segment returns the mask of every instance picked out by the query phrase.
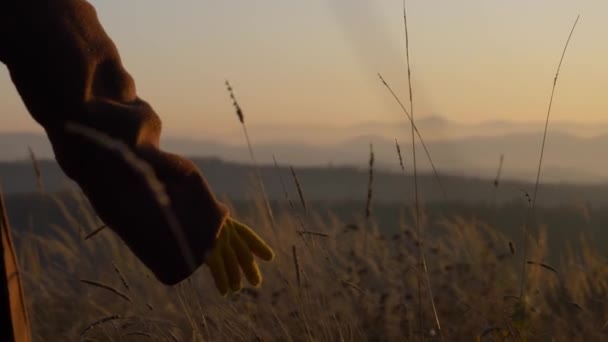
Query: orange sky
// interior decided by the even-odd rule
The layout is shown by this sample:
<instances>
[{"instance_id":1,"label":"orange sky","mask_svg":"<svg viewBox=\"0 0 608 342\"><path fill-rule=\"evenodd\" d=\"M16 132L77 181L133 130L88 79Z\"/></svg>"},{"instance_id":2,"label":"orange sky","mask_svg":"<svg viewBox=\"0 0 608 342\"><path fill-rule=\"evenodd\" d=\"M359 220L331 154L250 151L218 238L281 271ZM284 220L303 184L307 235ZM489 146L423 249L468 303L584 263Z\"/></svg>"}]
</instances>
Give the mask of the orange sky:
<instances>
[{"instance_id":1,"label":"orange sky","mask_svg":"<svg viewBox=\"0 0 608 342\"><path fill-rule=\"evenodd\" d=\"M185 0L178 3L158 0L108 1L94 0L102 22L120 49L125 65L135 78L140 95L154 106L164 121L164 134L173 136L206 137L227 141L241 139L238 124L224 87L224 79L230 80L245 112L247 122L253 125L269 123L293 125L304 122L336 124L370 121L395 121L403 116L377 79L378 71L405 97L406 81L403 60L403 26L400 0L216 1ZM552 81L563 45L576 15L580 12L581 18L567 54L559 81L552 118L556 120L608 121L608 101L604 100L608 87L608 23L605 19L608 1L530 0L491 1L484 0L440 1L407 1L409 20L416 113L420 116L441 115L456 121L511 120L540 120L544 118ZM35 131L40 130L25 111L10 81L6 68L0 70L0 131Z\"/></svg>"}]
</instances>

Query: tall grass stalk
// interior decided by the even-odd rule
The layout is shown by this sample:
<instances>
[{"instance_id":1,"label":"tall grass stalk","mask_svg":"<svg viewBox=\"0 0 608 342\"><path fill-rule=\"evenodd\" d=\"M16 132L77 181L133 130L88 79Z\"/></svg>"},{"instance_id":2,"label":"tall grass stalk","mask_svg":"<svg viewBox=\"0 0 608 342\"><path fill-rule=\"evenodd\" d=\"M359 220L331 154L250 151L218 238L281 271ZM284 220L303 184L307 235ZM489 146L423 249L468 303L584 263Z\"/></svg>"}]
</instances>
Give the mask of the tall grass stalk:
<instances>
[{"instance_id":1,"label":"tall grass stalk","mask_svg":"<svg viewBox=\"0 0 608 342\"><path fill-rule=\"evenodd\" d=\"M406 115L408 120L411 124L421 144L429 162L431 166L434 176L439 187L442 193L444 200L448 201L447 200L447 193L441 181L439 174L424 140L419 130L413 121L410 113L405 107L400 99L396 94L392 88L382 75L383 74L378 73L377 75L382 83L387 89L399 105L402 110Z\"/></svg>"},{"instance_id":2,"label":"tall grass stalk","mask_svg":"<svg viewBox=\"0 0 608 342\"><path fill-rule=\"evenodd\" d=\"M277 175L281 184L285 199L288 203L291 209L295 209L295 207L290 197L285 183L281 173L280 168L276 159L274 155L272 157L274 162L275 170L277 171Z\"/></svg>"},{"instance_id":3,"label":"tall grass stalk","mask_svg":"<svg viewBox=\"0 0 608 342\"><path fill-rule=\"evenodd\" d=\"M546 141L550 116L557 83L562 64L572 36L579 20L580 13L576 18L576 19L571 29L563 49L557 68L553 81L552 88L547 111L541 147L538 167L537 170L536 179L531 201L522 231L522 261L521 270L520 293L520 297L524 299L525 293L526 280L527 248L528 225L535 210L539 186L543 160Z\"/></svg>"},{"instance_id":4,"label":"tall grass stalk","mask_svg":"<svg viewBox=\"0 0 608 342\"><path fill-rule=\"evenodd\" d=\"M420 211L419 194L417 173L416 142L414 119L414 112L413 89L411 79L411 67L410 58L409 39L405 1L403 1L403 15L406 50L406 58L410 108L411 134L413 167L414 177L414 191L415 213L415 224L418 243L417 247L418 251L419 262L423 269L422 270L425 276L434 316L439 335L442 341L444 340L439 317L436 307L429 275L426 262L425 254L423 248L423 243L420 220ZM420 280L420 269L418 275L418 298L420 314L420 325L423 329L422 311L422 294ZM425 331L421 329L421 332Z\"/></svg>"},{"instance_id":5,"label":"tall grass stalk","mask_svg":"<svg viewBox=\"0 0 608 342\"><path fill-rule=\"evenodd\" d=\"M296 231L310 252L312 251L311 247L308 243L303 233L306 231L305 225L304 221L301 216L298 212L293 202L290 197L284 181L281 174L279 165L274 155L273 156L273 160L284 194L285 198L298 222L301 229ZM305 214L307 214L307 205L304 196L302 188L297 175L293 166L290 166L290 169L292 177L296 186L301 204L305 211Z\"/></svg>"},{"instance_id":6,"label":"tall grass stalk","mask_svg":"<svg viewBox=\"0 0 608 342\"><path fill-rule=\"evenodd\" d=\"M88 240L94 237L100 233L107 228L107 225L104 224L99 227L95 229L89 233L85 236L83 238L84 241Z\"/></svg>"},{"instance_id":7,"label":"tall grass stalk","mask_svg":"<svg viewBox=\"0 0 608 342\"><path fill-rule=\"evenodd\" d=\"M370 150L369 162L368 167L369 165L368 177L368 188L366 200L365 215L366 221L369 221L371 219L372 211L373 186L374 176L374 167L375 157L372 142L369 146Z\"/></svg>"},{"instance_id":8,"label":"tall grass stalk","mask_svg":"<svg viewBox=\"0 0 608 342\"><path fill-rule=\"evenodd\" d=\"M492 198L493 222L495 226L497 225L498 201L498 196L499 186L501 181L502 171L504 163L504 154L501 154L499 160L497 171L495 178L493 182L493 198Z\"/></svg>"},{"instance_id":9,"label":"tall grass stalk","mask_svg":"<svg viewBox=\"0 0 608 342\"><path fill-rule=\"evenodd\" d=\"M267 214L271 224L274 231L275 229L275 222L273 213L266 191L261 174L260 169L256 160L252 145L245 122L243 112L236 98L232 87L229 82L230 81L225 81L225 84L235 110L242 127L248 148L251 160L254 166L258 180L258 184L265 203Z\"/></svg>"},{"instance_id":10,"label":"tall grass stalk","mask_svg":"<svg viewBox=\"0 0 608 342\"><path fill-rule=\"evenodd\" d=\"M403 173L404 171L405 173L405 168L403 159L400 146L398 142L397 138L395 138L395 142L396 150L398 155L400 167Z\"/></svg>"},{"instance_id":11,"label":"tall grass stalk","mask_svg":"<svg viewBox=\"0 0 608 342\"><path fill-rule=\"evenodd\" d=\"M193 336L196 341L204 342L204 338L199 330L198 324L192 314L191 309L187 302L185 298L184 283L177 285L177 296L184 313L186 316L193 330Z\"/></svg>"},{"instance_id":12,"label":"tall grass stalk","mask_svg":"<svg viewBox=\"0 0 608 342\"><path fill-rule=\"evenodd\" d=\"M504 154L501 154L499 160L497 171L495 178L493 182L494 190L494 199L493 197L494 204L496 203L497 199L498 188L500 184L502 173L504 162Z\"/></svg>"},{"instance_id":13,"label":"tall grass stalk","mask_svg":"<svg viewBox=\"0 0 608 342\"><path fill-rule=\"evenodd\" d=\"M130 287L128 282L126 278L116 263L113 260L112 265L116 274L120 280L124 288L128 291L130 291Z\"/></svg>"},{"instance_id":14,"label":"tall grass stalk","mask_svg":"<svg viewBox=\"0 0 608 342\"><path fill-rule=\"evenodd\" d=\"M126 294L115 288L109 285L96 281L89 280L85 279L80 279L80 283L81 282L88 285L102 289L103 289L112 293L124 300L130 303L132 303L133 302L131 298Z\"/></svg>"},{"instance_id":15,"label":"tall grass stalk","mask_svg":"<svg viewBox=\"0 0 608 342\"><path fill-rule=\"evenodd\" d=\"M298 177L293 166L290 165L290 169L298 194L300 201L305 213L305 215L308 215L308 207L304 196L302 187Z\"/></svg>"},{"instance_id":16,"label":"tall grass stalk","mask_svg":"<svg viewBox=\"0 0 608 342\"><path fill-rule=\"evenodd\" d=\"M371 228L372 202L373 196L374 166L375 158L373 147L373 144L370 142L369 148L370 148L369 160L368 167L369 165L368 178L368 186L366 199L365 214L364 242L364 252L367 253L369 231Z\"/></svg>"},{"instance_id":17,"label":"tall grass stalk","mask_svg":"<svg viewBox=\"0 0 608 342\"><path fill-rule=\"evenodd\" d=\"M300 288L302 284L301 283L301 272L300 265L297 253L296 246L294 245L292 245L292 254L297 283L298 287Z\"/></svg>"}]
</instances>

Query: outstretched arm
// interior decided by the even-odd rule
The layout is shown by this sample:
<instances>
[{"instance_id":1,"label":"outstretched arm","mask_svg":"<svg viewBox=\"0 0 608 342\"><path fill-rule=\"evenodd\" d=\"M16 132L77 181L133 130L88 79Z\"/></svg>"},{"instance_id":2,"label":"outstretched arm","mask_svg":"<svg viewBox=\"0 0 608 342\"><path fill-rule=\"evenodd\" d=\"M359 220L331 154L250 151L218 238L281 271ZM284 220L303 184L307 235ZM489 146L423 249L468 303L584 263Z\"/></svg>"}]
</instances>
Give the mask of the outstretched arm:
<instances>
[{"instance_id":1,"label":"outstretched arm","mask_svg":"<svg viewBox=\"0 0 608 342\"><path fill-rule=\"evenodd\" d=\"M30 114L45 129L53 147L57 161L65 173L79 184L100 217L154 273L158 279L167 284L174 284L189 276L200 265L213 247L228 214L226 207L217 201L199 170L189 159L159 150L161 121L150 105L137 96L134 81L123 66L117 49L100 24L93 7L85 0L6 0L7 6L0 15L0 60L7 66L12 80ZM175 215L181 235L185 238L187 251L177 238L172 226L154 198L154 194L139 174L117 153L79 134L65 130L68 122L88 127L124 144L131 152L148 163L164 187L169 199L169 207ZM191 254L194 264L185 263L186 252Z\"/></svg>"}]
</instances>

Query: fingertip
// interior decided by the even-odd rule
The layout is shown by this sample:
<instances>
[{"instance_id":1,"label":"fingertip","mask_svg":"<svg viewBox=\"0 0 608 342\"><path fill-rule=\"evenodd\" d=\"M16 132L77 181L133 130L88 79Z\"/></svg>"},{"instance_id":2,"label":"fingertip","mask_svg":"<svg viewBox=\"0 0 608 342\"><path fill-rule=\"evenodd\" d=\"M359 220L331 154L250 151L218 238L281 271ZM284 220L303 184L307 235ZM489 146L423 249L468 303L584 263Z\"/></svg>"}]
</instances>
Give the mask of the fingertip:
<instances>
[{"instance_id":1,"label":"fingertip","mask_svg":"<svg viewBox=\"0 0 608 342\"><path fill-rule=\"evenodd\" d=\"M261 260L269 262L274 260L275 256L275 255L274 251L270 247L266 245L265 248L261 248L257 250L256 249L256 254Z\"/></svg>"},{"instance_id":2,"label":"fingertip","mask_svg":"<svg viewBox=\"0 0 608 342\"><path fill-rule=\"evenodd\" d=\"M269 258L265 261L272 261L274 260L276 255L273 249L269 248Z\"/></svg>"},{"instance_id":3,"label":"fingertip","mask_svg":"<svg viewBox=\"0 0 608 342\"><path fill-rule=\"evenodd\" d=\"M227 245L223 252L224 263L225 267L230 288L234 293L242 288L242 281L237 257L234 251L231 246Z\"/></svg>"},{"instance_id":4,"label":"fingertip","mask_svg":"<svg viewBox=\"0 0 608 342\"><path fill-rule=\"evenodd\" d=\"M222 260L217 257L217 256L213 255L209 257L208 265L216 287L221 296L225 297L228 292L228 281L226 273L224 269Z\"/></svg>"},{"instance_id":5,"label":"fingertip","mask_svg":"<svg viewBox=\"0 0 608 342\"><path fill-rule=\"evenodd\" d=\"M252 279L251 278L250 283L254 288L258 288L261 287L263 280L261 276L261 274L256 280Z\"/></svg>"},{"instance_id":6,"label":"fingertip","mask_svg":"<svg viewBox=\"0 0 608 342\"><path fill-rule=\"evenodd\" d=\"M230 292L234 295L237 295L238 294L242 291L243 287L242 286L237 289L231 291L233 292Z\"/></svg>"},{"instance_id":7,"label":"fingertip","mask_svg":"<svg viewBox=\"0 0 608 342\"><path fill-rule=\"evenodd\" d=\"M234 225L236 231L239 236L248 246L251 251L252 252L261 259L265 261L272 261L274 258L274 252L270 246L259 236L255 232L254 230L247 226L241 223L237 222Z\"/></svg>"},{"instance_id":8,"label":"fingertip","mask_svg":"<svg viewBox=\"0 0 608 342\"><path fill-rule=\"evenodd\" d=\"M260 271L256 264L254 264L248 271L247 269L246 276L248 281L251 285L255 287L259 287L261 285L262 281L262 276Z\"/></svg>"},{"instance_id":9,"label":"fingertip","mask_svg":"<svg viewBox=\"0 0 608 342\"><path fill-rule=\"evenodd\" d=\"M243 286L242 282L235 282L229 284L229 291L234 294L234 293L238 293L243 287Z\"/></svg>"}]
</instances>

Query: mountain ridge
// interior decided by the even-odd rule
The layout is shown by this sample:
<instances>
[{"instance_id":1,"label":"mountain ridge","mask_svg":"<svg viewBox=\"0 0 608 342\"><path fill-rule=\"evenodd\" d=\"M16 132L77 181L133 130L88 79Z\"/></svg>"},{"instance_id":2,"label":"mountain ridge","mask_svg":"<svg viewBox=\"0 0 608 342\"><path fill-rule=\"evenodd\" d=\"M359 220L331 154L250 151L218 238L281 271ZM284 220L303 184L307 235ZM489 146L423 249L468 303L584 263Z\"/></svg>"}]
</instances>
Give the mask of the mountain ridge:
<instances>
[{"instance_id":1,"label":"mountain ridge","mask_svg":"<svg viewBox=\"0 0 608 342\"><path fill-rule=\"evenodd\" d=\"M542 132L515 132L492 136L486 136L482 133L459 138L424 140L435 165L442 172L488 178L494 177L498 166L498 161L501 154L505 156L503 175L507 178L528 181L534 181L538 164L542 139ZM338 165L366 167L369 159L369 144L373 143L377 168L397 172L400 168L395 146L395 139L372 133L351 136L336 143L324 144L312 139L306 142L283 140L271 142L252 142L258 163L272 165L274 156L280 162L296 166L334 166ZM590 137L583 137L562 131L554 130L548 132L541 179L552 182L596 183L608 181L608 159L602 158L608 146L608 134L600 134ZM251 158L245 143L225 143L207 139L178 138L166 136L161 141L161 146L169 151L193 157L217 157L230 162L249 163ZM0 160L24 160L29 158L28 145L40 159L53 159L52 148L43 133L0 133ZM411 144L408 138L398 139L407 168L411 167L410 162ZM421 171L430 171L431 167L423 149L417 142L418 164Z\"/></svg>"}]
</instances>

